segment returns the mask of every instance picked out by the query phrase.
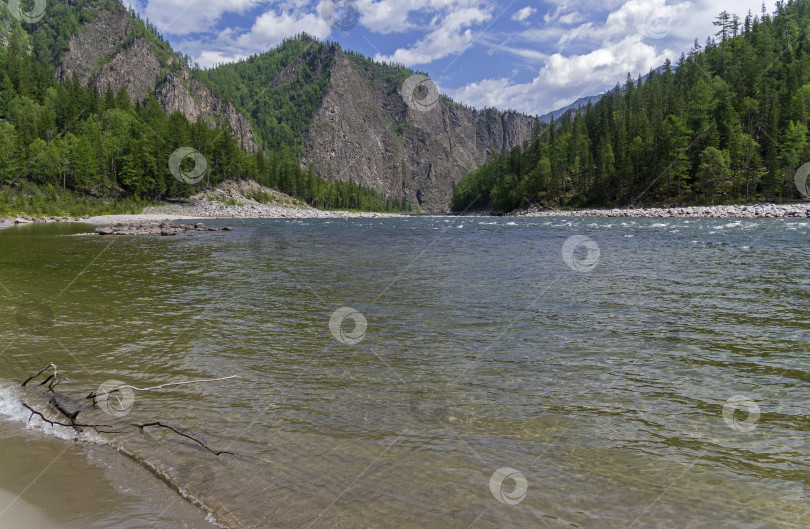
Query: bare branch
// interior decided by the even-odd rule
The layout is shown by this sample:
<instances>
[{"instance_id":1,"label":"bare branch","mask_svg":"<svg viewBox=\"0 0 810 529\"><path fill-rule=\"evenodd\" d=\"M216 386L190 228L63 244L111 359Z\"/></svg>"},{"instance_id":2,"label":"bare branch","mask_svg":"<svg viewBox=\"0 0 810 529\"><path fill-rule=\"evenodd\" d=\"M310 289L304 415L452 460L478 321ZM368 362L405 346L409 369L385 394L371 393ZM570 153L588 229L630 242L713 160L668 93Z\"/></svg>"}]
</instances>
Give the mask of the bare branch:
<instances>
[{"instance_id":1,"label":"bare branch","mask_svg":"<svg viewBox=\"0 0 810 529\"><path fill-rule=\"evenodd\" d=\"M194 380L190 381L168 383L156 386L144 388L140 388L130 385L123 385L113 389L110 392L103 391L101 392L109 397L113 393L127 388L138 392L142 392L155 390L173 386L188 385L193 384L213 382L238 378L235 374L231 376L209 379ZM100 394L97 392L92 392L85 398L92 399L95 404L96 398Z\"/></svg>"},{"instance_id":2,"label":"bare branch","mask_svg":"<svg viewBox=\"0 0 810 529\"><path fill-rule=\"evenodd\" d=\"M100 434L123 433L119 431L113 430L111 425L100 425L82 424L74 422L70 424L51 420L47 418L40 412L35 409L26 402L21 400L21 404L31 412L31 416L29 417L29 421L35 415L39 416L42 420L52 426L59 425L59 426L68 427L91 428ZM106 428L111 429L102 431L98 428Z\"/></svg>"},{"instance_id":3,"label":"bare branch","mask_svg":"<svg viewBox=\"0 0 810 529\"><path fill-rule=\"evenodd\" d=\"M217 451L212 449L200 440L192 436L182 432L171 426L157 421L144 424L134 424L132 425L142 430L149 427L159 427L171 430L175 433L196 443L208 451L218 456L222 454L227 454L239 457L238 454L228 451Z\"/></svg>"},{"instance_id":4,"label":"bare branch","mask_svg":"<svg viewBox=\"0 0 810 529\"><path fill-rule=\"evenodd\" d=\"M52 362L48 365L35 374L27 379L22 383L22 387L25 387L29 382L37 377L49 369L53 370L52 374L47 377L44 381L39 384L40 386L44 385L49 382L51 383L48 386L49 391L53 392L53 388L60 382L57 378L57 367Z\"/></svg>"},{"instance_id":5,"label":"bare branch","mask_svg":"<svg viewBox=\"0 0 810 529\"><path fill-rule=\"evenodd\" d=\"M44 373L49 369L53 371L39 386L47 384L49 391L54 394L49 401L58 412L70 421L69 423L50 420L23 400L21 404L31 412L30 420L35 415L52 426L73 427L77 432L81 432L83 428L91 428L100 434L121 433L112 429L111 425L103 425L83 424L76 421L81 410L71 411L59 401L53 389L60 381L57 377L57 367L51 363L21 384L24 388L32 380ZM247 458L273 464L273 462L269 460L225 450L214 450L201 440L174 427L157 421L143 424L125 423L142 431L147 428L156 427L167 429L178 435L195 443L207 451L217 456L223 455L229 455L239 458ZM96 399L100 394L118 400L121 405L120 399L115 394L126 388L140 392L162 389L167 387L220 381L237 378L235 375L217 378L168 383L152 387L140 388L129 385L123 385L109 391L92 392L85 398L93 400L96 405Z\"/></svg>"}]
</instances>

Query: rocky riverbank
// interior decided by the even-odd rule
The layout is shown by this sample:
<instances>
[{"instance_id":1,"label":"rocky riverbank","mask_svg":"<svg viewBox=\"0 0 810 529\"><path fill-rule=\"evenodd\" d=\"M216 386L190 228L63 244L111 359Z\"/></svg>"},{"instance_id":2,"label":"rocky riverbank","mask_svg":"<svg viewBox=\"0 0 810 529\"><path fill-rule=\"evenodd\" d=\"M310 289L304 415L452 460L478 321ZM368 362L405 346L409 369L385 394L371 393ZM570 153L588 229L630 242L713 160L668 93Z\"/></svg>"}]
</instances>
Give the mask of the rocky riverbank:
<instances>
[{"instance_id":1,"label":"rocky riverbank","mask_svg":"<svg viewBox=\"0 0 810 529\"><path fill-rule=\"evenodd\" d=\"M173 236L184 234L194 235L203 232L232 231L233 227L215 228L206 228L205 223L185 224L181 224L168 219L163 221L147 220L143 220L131 222L122 222L109 226L96 228L94 233L102 236L123 235L150 235Z\"/></svg>"},{"instance_id":2,"label":"rocky riverbank","mask_svg":"<svg viewBox=\"0 0 810 529\"><path fill-rule=\"evenodd\" d=\"M566 216L587 217L630 217L653 218L691 217L702 218L810 218L810 201L809 203L787 204L724 205L720 206L663 207L653 208L640 208L636 209L628 208L564 210L545 208L532 208L514 211L508 216L530 217Z\"/></svg>"},{"instance_id":3,"label":"rocky riverbank","mask_svg":"<svg viewBox=\"0 0 810 529\"><path fill-rule=\"evenodd\" d=\"M289 196L272 189L264 187L253 181L245 180L229 180L212 189L205 190L180 203L148 207L139 215L116 215L91 217L83 221L95 224L109 224L172 219L230 219L253 218L283 218L292 219L315 218L374 218L400 216L395 214L339 211L326 211L313 208Z\"/></svg>"},{"instance_id":4,"label":"rocky riverbank","mask_svg":"<svg viewBox=\"0 0 810 529\"><path fill-rule=\"evenodd\" d=\"M47 216L41 217L19 216L14 217L0 218L0 228L8 227L16 225L20 225L36 223L76 222L82 222L90 218L90 217L86 215L80 218L78 217L56 216L48 217Z\"/></svg>"}]
</instances>

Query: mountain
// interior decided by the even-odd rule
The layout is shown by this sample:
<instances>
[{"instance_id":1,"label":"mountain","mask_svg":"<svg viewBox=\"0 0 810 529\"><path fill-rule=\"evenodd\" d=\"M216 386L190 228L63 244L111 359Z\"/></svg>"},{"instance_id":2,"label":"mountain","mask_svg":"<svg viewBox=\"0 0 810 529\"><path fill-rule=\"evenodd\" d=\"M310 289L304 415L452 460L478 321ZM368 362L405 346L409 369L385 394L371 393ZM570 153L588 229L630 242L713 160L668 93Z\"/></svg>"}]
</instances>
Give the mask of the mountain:
<instances>
[{"instance_id":1,"label":"mountain","mask_svg":"<svg viewBox=\"0 0 810 529\"><path fill-rule=\"evenodd\" d=\"M154 30L116 0L78 0L67 3L50 5L42 20L28 27L38 43L50 33L61 32L61 42L35 49L39 58L49 62L55 67L57 79L64 82L75 75L82 84L93 83L102 94L109 86L115 94L121 87L126 88L133 102L144 102L148 96L154 95L167 114L179 109L191 122L201 117L213 127L226 123L230 126L241 147L248 153L255 152L260 144L253 138L252 128L247 119L236 111L231 103L215 97L205 85L193 75L188 66ZM66 19L75 21L75 25L58 28Z\"/></svg>"},{"instance_id":2,"label":"mountain","mask_svg":"<svg viewBox=\"0 0 810 529\"><path fill-rule=\"evenodd\" d=\"M273 148L288 146L302 156L302 162L324 178L367 186L388 198L404 198L416 208L430 212L447 211L454 185L468 173L490 159L492 152L504 153L528 140L536 121L534 117L491 109L480 111L457 104L438 93L427 76L400 67L380 64L343 49L335 43L324 43L302 36L285 42L275 50L235 63L199 73L218 97L232 101L254 124L266 147ZM407 104L402 88L407 81L424 90L431 104Z\"/></svg>"},{"instance_id":3,"label":"mountain","mask_svg":"<svg viewBox=\"0 0 810 529\"><path fill-rule=\"evenodd\" d=\"M561 108L539 116L538 120L544 123L550 123L552 119L558 122L564 114L569 111L584 111L587 107L589 103L593 105L599 101L602 97L602 94L598 95L595 95L578 98L577 100L570 104Z\"/></svg>"},{"instance_id":4,"label":"mountain","mask_svg":"<svg viewBox=\"0 0 810 529\"><path fill-rule=\"evenodd\" d=\"M479 168L460 182L454 190L453 209L461 211L473 204L505 211L531 204L550 206L605 206L635 204L697 204L799 199L808 197L807 186L798 170L810 157L810 49L805 32L810 23L810 0L792 0L778 3L775 14L749 15L741 20L724 11L715 19L719 34L702 48L698 44L677 62L651 72L646 79L632 80L606 93L588 112L566 113L554 127L539 128L530 144Z\"/></svg>"},{"instance_id":5,"label":"mountain","mask_svg":"<svg viewBox=\"0 0 810 529\"><path fill-rule=\"evenodd\" d=\"M173 53L152 27L122 10L116 2L52 3L43 19L35 20L19 11L12 13L6 4L0 4L0 199L0 210L29 208L59 214L57 202L77 211L87 210L89 195L131 207L148 200L193 195L199 187L216 185L226 179L250 179L291 194L317 207L399 211L410 209L402 199L384 199L374 189L340 181L329 181L308 170L286 149L260 150L247 121L232 103L216 97L187 63L187 59Z\"/></svg>"},{"instance_id":6,"label":"mountain","mask_svg":"<svg viewBox=\"0 0 810 529\"><path fill-rule=\"evenodd\" d=\"M589 103L594 106L605 94L598 94L579 98L572 103L556 110L539 116L538 120L544 123L550 123L552 118L558 122L567 111L573 111L584 112L587 108ZM651 74L658 73L662 73L665 68L664 64L641 77L641 81L645 82ZM626 88L627 84L623 86Z\"/></svg>"},{"instance_id":7,"label":"mountain","mask_svg":"<svg viewBox=\"0 0 810 529\"><path fill-rule=\"evenodd\" d=\"M536 121L534 117L491 109L480 111L457 104L440 95L428 77L401 67L379 64L328 42L319 42L305 35L286 41L275 49L240 62L205 70L191 68L187 57L175 52L148 21L144 21L117 0L67 0L50 4L42 18L31 23L20 23L0 4L0 42L5 46L15 28L25 33L35 58L52 66L56 80L91 86L100 94L126 89L133 105L144 105L152 96L167 115L177 110L191 122L200 119L214 129L226 126L245 154L264 150L298 158L304 167L322 179L373 190L391 203L406 201L423 212L447 211L454 184L491 158L493 152L504 153L528 140ZM273 177L289 186L286 192L301 193L302 181ZM412 83L410 95L401 90L406 81ZM428 105L419 102L426 93L432 99Z\"/></svg>"}]
</instances>

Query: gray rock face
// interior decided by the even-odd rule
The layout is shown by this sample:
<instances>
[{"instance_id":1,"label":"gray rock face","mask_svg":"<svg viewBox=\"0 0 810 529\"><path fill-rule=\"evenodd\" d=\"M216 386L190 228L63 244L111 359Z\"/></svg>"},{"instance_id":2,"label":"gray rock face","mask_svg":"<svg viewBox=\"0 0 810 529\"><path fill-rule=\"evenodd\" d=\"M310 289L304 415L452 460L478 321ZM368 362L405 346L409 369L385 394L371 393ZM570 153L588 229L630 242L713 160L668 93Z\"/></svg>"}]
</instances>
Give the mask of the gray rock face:
<instances>
[{"instance_id":1,"label":"gray rock face","mask_svg":"<svg viewBox=\"0 0 810 529\"><path fill-rule=\"evenodd\" d=\"M195 121L202 117L212 126L216 126L224 119L230 126L242 149L249 153L255 153L260 147L254 137L252 128L247 120L234 106L231 102L221 100L215 96L207 86L200 80L192 77L191 73L184 64L178 72L168 73L166 79L156 91L156 97L163 108L169 113L179 111L191 121Z\"/></svg>"},{"instance_id":2,"label":"gray rock face","mask_svg":"<svg viewBox=\"0 0 810 529\"><path fill-rule=\"evenodd\" d=\"M429 212L447 212L455 183L487 160L491 150L505 152L529 139L534 125L534 118L516 113L502 113L496 110L477 111L457 105L444 98L430 111L420 111L409 107L399 93L383 93L372 88L369 81L340 49L333 51L324 47L325 53L336 53L331 72L330 85L307 133L307 146L303 164L310 165L323 177L356 183L370 187L386 197L405 198L414 206Z\"/></svg>"},{"instance_id":3,"label":"gray rock face","mask_svg":"<svg viewBox=\"0 0 810 529\"><path fill-rule=\"evenodd\" d=\"M136 22L121 5L97 10L92 20L82 25L76 35L70 39L68 48L56 66L56 78L63 82L69 80L75 74L82 83L88 83L94 76L98 90L102 93L109 87L116 93L122 86L126 87L133 102L142 102L151 95L155 95L158 101L167 113L178 110L192 121L202 118L213 127L225 122L229 124L241 147L249 153L256 152L259 146L254 138L252 129L246 118L230 103L218 99L202 81L193 77L187 66L171 54L163 65L154 50L144 37L138 37L129 42L129 35Z\"/></svg>"},{"instance_id":4,"label":"gray rock face","mask_svg":"<svg viewBox=\"0 0 810 529\"><path fill-rule=\"evenodd\" d=\"M148 45L145 39L138 37L130 47L115 55L110 62L103 65L96 75L96 83L101 94L109 86L115 94L122 86L126 87L133 103L144 100L154 92L155 82L162 69L157 58Z\"/></svg>"}]
</instances>

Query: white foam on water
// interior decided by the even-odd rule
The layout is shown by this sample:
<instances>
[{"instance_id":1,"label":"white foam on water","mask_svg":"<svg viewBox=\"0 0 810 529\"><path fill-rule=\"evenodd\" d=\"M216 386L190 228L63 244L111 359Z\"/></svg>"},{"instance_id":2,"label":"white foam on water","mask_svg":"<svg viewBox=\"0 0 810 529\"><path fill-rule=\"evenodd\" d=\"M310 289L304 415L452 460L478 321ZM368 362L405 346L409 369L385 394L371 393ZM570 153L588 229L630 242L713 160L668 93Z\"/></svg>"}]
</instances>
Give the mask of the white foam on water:
<instances>
[{"instance_id":1,"label":"white foam on water","mask_svg":"<svg viewBox=\"0 0 810 529\"><path fill-rule=\"evenodd\" d=\"M669 224L665 223L655 223L650 226L650 227L655 228L665 228L669 226Z\"/></svg>"},{"instance_id":2,"label":"white foam on water","mask_svg":"<svg viewBox=\"0 0 810 529\"><path fill-rule=\"evenodd\" d=\"M64 440L74 441L78 436L83 440L98 443L105 443L104 439L97 435L86 432L78 433L73 428L57 425L50 425L36 415L32 415L31 411L22 405L23 393L22 389L4 382L0 382L0 421L5 422L0 428L0 436L5 430L13 436L25 430L37 431L46 435ZM47 416L47 410L37 410L43 413ZM50 420L59 420L49 416Z\"/></svg>"},{"instance_id":3,"label":"white foam on water","mask_svg":"<svg viewBox=\"0 0 810 529\"><path fill-rule=\"evenodd\" d=\"M743 225L742 221L736 221L721 226L721 228L729 228L738 227Z\"/></svg>"},{"instance_id":4,"label":"white foam on water","mask_svg":"<svg viewBox=\"0 0 810 529\"><path fill-rule=\"evenodd\" d=\"M506 225L511 226L515 226L518 224L514 222L509 222L507 223L506 224Z\"/></svg>"}]
</instances>

